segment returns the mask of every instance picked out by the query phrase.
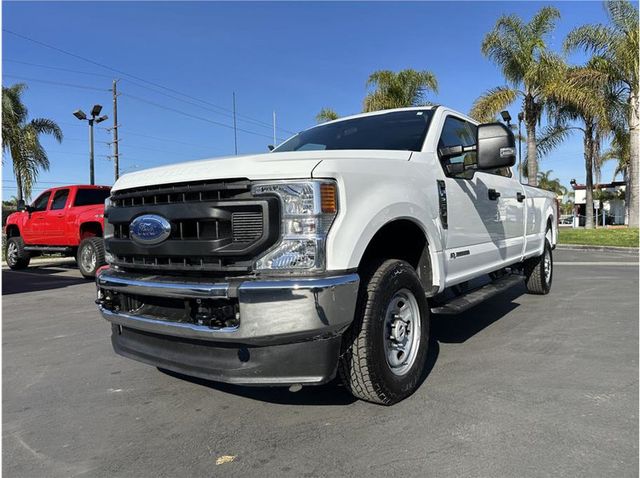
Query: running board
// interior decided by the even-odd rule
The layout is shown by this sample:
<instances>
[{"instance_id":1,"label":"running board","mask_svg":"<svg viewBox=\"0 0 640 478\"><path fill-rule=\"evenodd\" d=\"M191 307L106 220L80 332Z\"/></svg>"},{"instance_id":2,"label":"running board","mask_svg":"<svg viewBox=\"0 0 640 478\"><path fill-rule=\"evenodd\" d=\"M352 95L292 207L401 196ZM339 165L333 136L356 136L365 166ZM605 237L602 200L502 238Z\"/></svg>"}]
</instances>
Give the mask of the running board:
<instances>
[{"instance_id":1,"label":"running board","mask_svg":"<svg viewBox=\"0 0 640 478\"><path fill-rule=\"evenodd\" d=\"M24 246L24 251L43 252L68 253L71 253L72 248L67 246Z\"/></svg>"},{"instance_id":2,"label":"running board","mask_svg":"<svg viewBox=\"0 0 640 478\"><path fill-rule=\"evenodd\" d=\"M437 304L431 308L431 312L435 314L444 314L448 315L460 313L483 302L489 298L510 288L523 282L523 276L514 274L502 277L481 287L454 298L443 304Z\"/></svg>"}]
</instances>

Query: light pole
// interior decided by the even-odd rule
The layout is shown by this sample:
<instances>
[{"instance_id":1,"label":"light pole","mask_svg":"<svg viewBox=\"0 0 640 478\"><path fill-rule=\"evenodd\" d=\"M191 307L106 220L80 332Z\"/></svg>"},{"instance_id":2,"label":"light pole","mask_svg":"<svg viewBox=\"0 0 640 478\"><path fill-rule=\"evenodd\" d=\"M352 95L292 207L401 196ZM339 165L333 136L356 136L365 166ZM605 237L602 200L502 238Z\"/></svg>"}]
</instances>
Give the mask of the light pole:
<instances>
[{"instance_id":1,"label":"light pole","mask_svg":"<svg viewBox=\"0 0 640 478\"><path fill-rule=\"evenodd\" d=\"M521 142L522 138L521 133L521 126L522 122L524 119L524 114L525 113L522 112L518 113L518 158L519 166L518 164L519 174L519 182L522 183L522 165Z\"/></svg>"},{"instance_id":2,"label":"light pole","mask_svg":"<svg viewBox=\"0 0 640 478\"><path fill-rule=\"evenodd\" d=\"M97 104L92 107L91 114L91 118L88 118L86 114L81 110L79 109L73 112L73 115L78 119L82 121L86 120L89 124L90 153L90 185L95 185L94 164L94 139L93 128L94 122L99 123L108 119L107 115L98 116L102 109L102 105Z\"/></svg>"}]
</instances>

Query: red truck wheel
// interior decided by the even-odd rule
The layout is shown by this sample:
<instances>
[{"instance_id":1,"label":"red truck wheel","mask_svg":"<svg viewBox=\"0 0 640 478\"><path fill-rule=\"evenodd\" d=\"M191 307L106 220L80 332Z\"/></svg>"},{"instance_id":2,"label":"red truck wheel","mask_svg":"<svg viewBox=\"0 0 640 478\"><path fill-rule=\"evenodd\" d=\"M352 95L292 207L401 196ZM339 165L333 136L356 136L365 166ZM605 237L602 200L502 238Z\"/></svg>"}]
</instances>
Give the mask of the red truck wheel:
<instances>
[{"instance_id":1,"label":"red truck wheel","mask_svg":"<svg viewBox=\"0 0 640 478\"><path fill-rule=\"evenodd\" d=\"M29 253L24 250L24 240L20 237L12 237L8 239L6 255L7 263L12 270L17 270L26 268L29 265L30 259Z\"/></svg>"},{"instance_id":2,"label":"red truck wheel","mask_svg":"<svg viewBox=\"0 0 640 478\"><path fill-rule=\"evenodd\" d=\"M97 237L91 237L82 240L78 248L76 260L81 274L87 279L94 279L98 268L105 264L105 255L103 238Z\"/></svg>"}]
</instances>

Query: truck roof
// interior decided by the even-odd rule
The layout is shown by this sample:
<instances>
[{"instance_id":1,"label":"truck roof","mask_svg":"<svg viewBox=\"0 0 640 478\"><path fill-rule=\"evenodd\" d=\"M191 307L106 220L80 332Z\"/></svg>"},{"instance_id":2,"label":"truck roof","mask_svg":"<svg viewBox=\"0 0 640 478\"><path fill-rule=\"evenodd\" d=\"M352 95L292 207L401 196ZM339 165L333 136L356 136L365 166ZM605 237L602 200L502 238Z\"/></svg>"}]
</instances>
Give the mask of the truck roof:
<instances>
[{"instance_id":1,"label":"truck roof","mask_svg":"<svg viewBox=\"0 0 640 478\"><path fill-rule=\"evenodd\" d=\"M68 189L80 188L83 189L111 189L112 186L100 185L89 185L77 184L74 184L70 185L62 185L49 188L46 190Z\"/></svg>"}]
</instances>

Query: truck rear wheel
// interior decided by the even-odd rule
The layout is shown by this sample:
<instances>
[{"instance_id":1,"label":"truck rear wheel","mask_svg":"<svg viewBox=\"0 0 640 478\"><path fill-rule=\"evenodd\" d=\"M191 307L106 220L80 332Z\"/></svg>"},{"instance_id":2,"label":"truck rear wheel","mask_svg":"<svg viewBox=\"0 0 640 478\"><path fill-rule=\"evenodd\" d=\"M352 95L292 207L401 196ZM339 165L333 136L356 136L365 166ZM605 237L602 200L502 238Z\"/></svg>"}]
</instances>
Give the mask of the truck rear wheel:
<instances>
[{"instance_id":1,"label":"truck rear wheel","mask_svg":"<svg viewBox=\"0 0 640 478\"><path fill-rule=\"evenodd\" d=\"M525 281L528 293L542 295L548 294L551 288L553 276L553 258L551 246L549 240L545 239L544 253L540 256L533 258L527 260L524 265Z\"/></svg>"},{"instance_id":2,"label":"truck rear wheel","mask_svg":"<svg viewBox=\"0 0 640 478\"><path fill-rule=\"evenodd\" d=\"M8 238L6 256L8 266L13 270L20 270L28 267L30 260L30 254L24 250L24 240L19 236Z\"/></svg>"},{"instance_id":3,"label":"truck rear wheel","mask_svg":"<svg viewBox=\"0 0 640 478\"><path fill-rule=\"evenodd\" d=\"M353 395L361 399L375 403L391 405L409 396L416 390L425 369L430 333L429 327L430 323L429 310L423 288L416 272L407 262L396 260L386 260L368 274L363 274L358 297L354 322L343 338L343 353L340 361L339 372L343 382Z\"/></svg>"},{"instance_id":4,"label":"truck rear wheel","mask_svg":"<svg viewBox=\"0 0 640 478\"><path fill-rule=\"evenodd\" d=\"M82 240L79 246L76 258L79 269L82 275L87 279L94 279L98 268L105 264L105 255L103 238L98 237L91 237Z\"/></svg>"}]
</instances>

